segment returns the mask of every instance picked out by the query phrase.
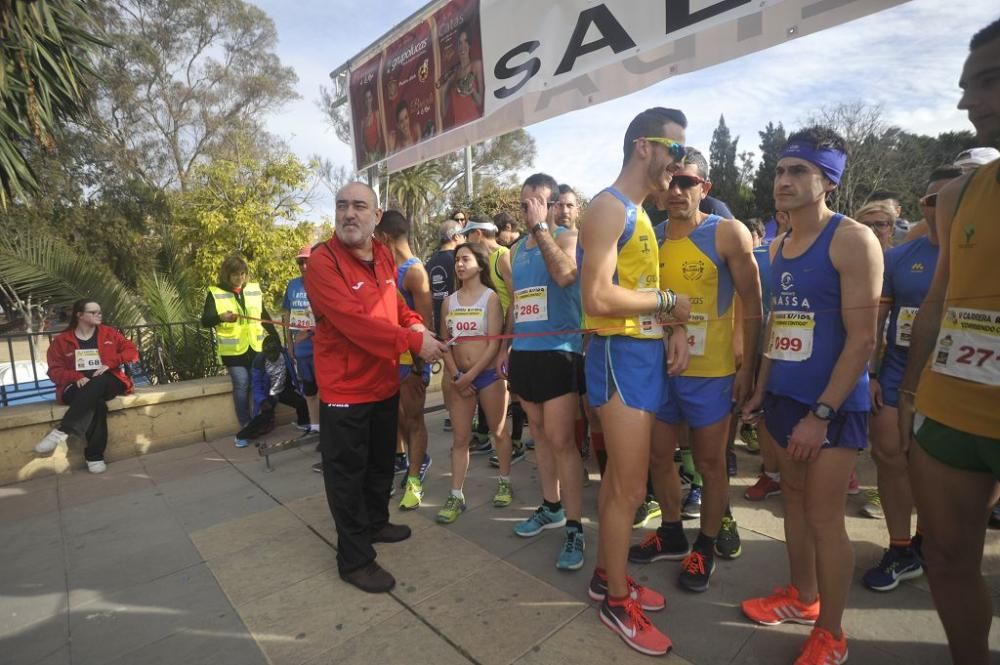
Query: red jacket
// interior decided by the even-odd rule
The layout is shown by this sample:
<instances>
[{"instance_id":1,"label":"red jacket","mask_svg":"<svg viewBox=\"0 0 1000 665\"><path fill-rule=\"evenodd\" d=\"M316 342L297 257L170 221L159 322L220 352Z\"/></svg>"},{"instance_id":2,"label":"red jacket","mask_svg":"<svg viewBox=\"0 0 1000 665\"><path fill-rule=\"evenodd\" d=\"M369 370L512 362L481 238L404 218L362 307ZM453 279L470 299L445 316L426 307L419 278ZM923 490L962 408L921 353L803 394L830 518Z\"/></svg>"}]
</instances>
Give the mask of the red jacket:
<instances>
[{"instance_id":1,"label":"red jacket","mask_svg":"<svg viewBox=\"0 0 1000 665\"><path fill-rule=\"evenodd\" d=\"M408 308L397 287L395 266L391 251L384 245L373 239L374 266L357 259L335 236L312 251L305 277L306 290L316 321L314 344L315 371L321 400L329 404L361 404L387 399L399 391L398 363L400 354L408 350L415 355L420 351L423 334L409 330L409 326L423 322L420 315Z\"/></svg>"},{"instance_id":2,"label":"red jacket","mask_svg":"<svg viewBox=\"0 0 1000 665\"><path fill-rule=\"evenodd\" d=\"M75 352L80 346L73 329L67 329L52 339L47 353L48 375L56 387L56 400L61 403L64 389L85 375L76 370ZM124 363L137 362L139 358L136 346L116 329L105 325L99 325L96 330L99 354L103 364L110 368L110 372L125 385L125 395L132 392L133 382L121 367Z\"/></svg>"}]
</instances>

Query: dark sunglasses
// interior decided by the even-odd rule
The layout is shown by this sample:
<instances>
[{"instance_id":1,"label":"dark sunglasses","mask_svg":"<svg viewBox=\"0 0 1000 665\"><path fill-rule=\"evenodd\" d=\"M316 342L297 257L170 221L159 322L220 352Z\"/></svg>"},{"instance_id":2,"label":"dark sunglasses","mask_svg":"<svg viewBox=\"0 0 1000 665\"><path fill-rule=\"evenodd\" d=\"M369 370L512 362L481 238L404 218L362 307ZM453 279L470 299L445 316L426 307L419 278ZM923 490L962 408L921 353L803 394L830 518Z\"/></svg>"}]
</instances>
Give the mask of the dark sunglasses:
<instances>
[{"instance_id":1,"label":"dark sunglasses","mask_svg":"<svg viewBox=\"0 0 1000 665\"><path fill-rule=\"evenodd\" d=\"M671 186L676 184L681 190L686 190L698 185L705 183L706 181L700 177L688 175L673 175L671 178Z\"/></svg>"},{"instance_id":2,"label":"dark sunglasses","mask_svg":"<svg viewBox=\"0 0 1000 665\"><path fill-rule=\"evenodd\" d=\"M919 203L924 206L929 207L935 207L937 202L938 194L937 192L928 194L919 199Z\"/></svg>"}]
</instances>

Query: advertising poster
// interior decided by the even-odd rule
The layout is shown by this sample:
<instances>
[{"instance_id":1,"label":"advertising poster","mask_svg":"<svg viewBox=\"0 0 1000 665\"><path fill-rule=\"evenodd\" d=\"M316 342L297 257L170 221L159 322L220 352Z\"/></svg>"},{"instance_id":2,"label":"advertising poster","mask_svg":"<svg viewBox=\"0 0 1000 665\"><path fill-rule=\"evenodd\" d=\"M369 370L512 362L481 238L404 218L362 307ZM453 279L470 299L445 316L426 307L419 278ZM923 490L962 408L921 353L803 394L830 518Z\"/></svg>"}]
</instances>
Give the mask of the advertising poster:
<instances>
[{"instance_id":1,"label":"advertising poster","mask_svg":"<svg viewBox=\"0 0 1000 665\"><path fill-rule=\"evenodd\" d=\"M485 88L482 41L480 28L478 0L452 0L433 15L440 63L440 73L435 85L441 117L441 129L445 131L481 118L484 112Z\"/></svg>"},{"instance_id":2,"label":"advertising poster","mask_svg":"<svg viewBox=\"0 0 1000 665\"><path fill-rule=\"evenodd\" d=\"M436 68L430 20L424 20L389 45L384 51L381 77L382 95L386 112L385 117L387 154L392 154L410 147L434 135L436 131L437 107L435 90Z\"/></svg>"},{"instance_id":3,"label":"advertising poster","mask_svg":"<svg viewBox=\"0 0 1000 665\"><path fill-rule=\"evenodd\" d=\"M380 160L386 153L386 141L385 118L380 100L379 74L382 58L380 53L352 71L350 78L350 93L356 164L361 168L368 166Z\"/></svg>"}]
</instances>

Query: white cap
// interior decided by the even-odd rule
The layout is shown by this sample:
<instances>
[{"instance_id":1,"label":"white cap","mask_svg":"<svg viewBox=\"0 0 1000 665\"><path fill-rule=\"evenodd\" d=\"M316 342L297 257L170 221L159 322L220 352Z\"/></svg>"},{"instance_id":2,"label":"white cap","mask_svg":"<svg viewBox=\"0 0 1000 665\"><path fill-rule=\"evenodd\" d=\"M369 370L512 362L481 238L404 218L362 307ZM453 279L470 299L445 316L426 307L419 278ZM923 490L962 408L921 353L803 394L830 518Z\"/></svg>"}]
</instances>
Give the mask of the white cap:
<instances>
[{"instance_id":1,"label":"white cap","mask_svg":"<svg viewBox=\"0 0 1000 665\"><path fill-rule=\"evenodd\" d=\"M1000 158L1000 151L992 147L977 147L960 152L954 161L954 166L964 169L975 168L987 164Z\"/></svg>"},{"instance_id":2,"label":"white cap","mask_svg":"<svg viewBox=\"0 0 1000 665\"><path fill-rule=\"evenodd\" d=\"M493 231L491 232L498 233L498 228L493 222L477 221L470 220L460 231L461 234L467 236L471 231L476 230Z\"/></svg>"}]
</instances>

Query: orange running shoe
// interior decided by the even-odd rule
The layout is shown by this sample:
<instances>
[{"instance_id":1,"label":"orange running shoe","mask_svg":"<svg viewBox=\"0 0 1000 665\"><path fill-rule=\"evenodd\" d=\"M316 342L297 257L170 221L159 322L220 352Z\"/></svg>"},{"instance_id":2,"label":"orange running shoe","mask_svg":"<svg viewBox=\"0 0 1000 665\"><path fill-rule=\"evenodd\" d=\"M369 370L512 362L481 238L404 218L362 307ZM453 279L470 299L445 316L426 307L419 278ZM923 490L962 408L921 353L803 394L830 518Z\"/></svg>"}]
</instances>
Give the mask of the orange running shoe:
<instances>
[{"instance_id":1,"label":"orange running shoe","mask_svg":"<svg viewBox=\"0 0 1000 665\"><path fill-rule=\"evenodd\" d=\"M810 604L806 604L800 601L798 590L790 584L787 588L777 588L771 596L746 600L741 603L742 612L754 622L764 625L776 625L787 622L810 625L814 624L819 615L820 606L819 599Z\"/></svg>"},{"instance_id":2,"label":"orange running shoe","mask_svg":"<svg viewBox=\"0 0 1000 665\"><path fill-rule=\"evenodd\" d=\"M640 585L630 575L626 579L629 589L630 597L638 602L641 608L646 611L662 611L665 607L665 597L651 588ZM607 594L607 578L595 569L588 587L588 596L593 600L599 602L603 601Z\"/></svg>"},{"instance_id":3,"label":"orange running shoe","mask_svg":"<svg viewBox=\"0 0 1000 665\"><path fill-rule=\"evenodd\" d=\"M839 640L825 629L816 626L811 633L794 665L842 665L848 661L848 652L846 634L842 634Z\"/></svg>"},{"instance_id":4,"label":"orange running shoe","mask_svg":"<svg viewBox=\"0 0 1000 665\"><path fill-rule=\"evenodd\" d=\"M627 596L623 604L611 603L606 597L602 603L599 612L600 619L607 627L619 635L626 644L643 654L655 656L668 654L672 648L671 640L647 619L637 600Z\"/></svg>"}]
</instances>

